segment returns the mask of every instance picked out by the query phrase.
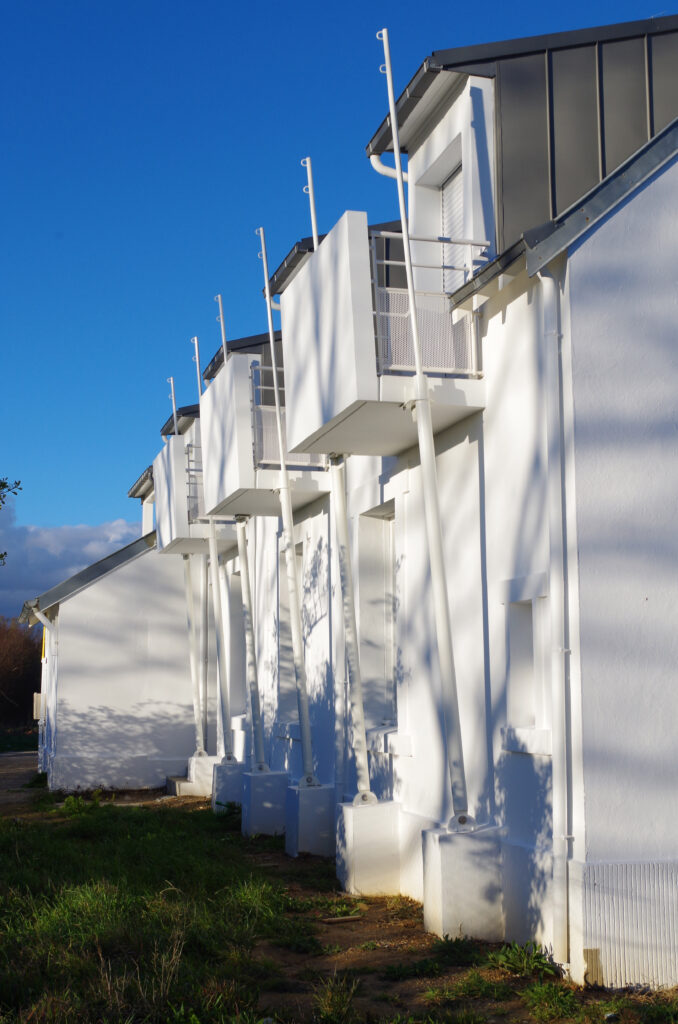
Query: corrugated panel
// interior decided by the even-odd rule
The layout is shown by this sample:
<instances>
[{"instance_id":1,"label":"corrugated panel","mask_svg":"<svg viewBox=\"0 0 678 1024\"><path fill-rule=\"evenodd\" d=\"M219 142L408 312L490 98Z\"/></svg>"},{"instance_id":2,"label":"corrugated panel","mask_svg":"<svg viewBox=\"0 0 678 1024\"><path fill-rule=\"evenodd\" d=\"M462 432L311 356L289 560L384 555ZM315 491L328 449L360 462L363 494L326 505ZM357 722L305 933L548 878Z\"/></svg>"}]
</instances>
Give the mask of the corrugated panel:
<instances>
[{"instance_id":1,"label":"corrugated panel","mask_svg":"<svg viewBox=\"0 0 678 1024\"><path fill-rule=\"evenodd\" d=\"M464 228L463 187L462 168L460 165L442 185L441 192L442 235L451 238L464 238ZM453 245L442 245L442 251L443 266L464 267L466 253L463 246ZM453 292L464 283L465 277L463 270L443 270L443 292Z\"/></svg>"},{"instance_id":2,"label":"corrugated panel","mask_svg":"<svg viewBox=\"0 0 678 1024\"><path fill-rule=\"evenodd\" d=\"M651 38L652 87L654 120L653 129L655 133L659 132L678 116L678 91L677 80L678 58L678 33L673 32Z\"/></svg>"},{"instance_id":3,"label":"corrugated panel","mask_svg":"<svg viewBox=\"0 0 678 1024\"><path fill-rule=\"evenodd\" d=\"M553 135L554 183L554 214L563 211L599 182L599 134L597 92L597 55L595 45L552 52L551 58L551 86L553 121L557 128Z\"/></svg>"},{"instance_id":4,"label":"corrugated panel","mask_svg":"<svg viewBox=\"0 0 678 1024\"><path fill-rule=\"evenodd\" d=\"M502 61L498 68L498 78L501 119L500 205L498 212L499 251L510 246L529 228L550 220L550 179L547 122L546 62L544 53Z\"/></svg>"},{"instance_id":5,"label":"corrugated panel","mask_svg":"<svg viewBox=\"0 0 678 1024\"><path fill-rule=\"evenodd\" d=\"M678 956L678 865L672 862L645 863L604 863L587 865L584 871L584 945L589 965L598 976L588 978L589 982L616 988L639 983L654 986L676 985Z\"/></svg>"},{"instance_id":6,"label":"corrugated panel","mask_svg":"<svg viewBox=\"0 0 678 1024\"><path fill-rule=\"evenodd\" d=\"M607 175L643 145L648 139L646 85L645 41L642 37L602 44L601 52L604 164L603 173Z\"/></svg>"}]
</instances>

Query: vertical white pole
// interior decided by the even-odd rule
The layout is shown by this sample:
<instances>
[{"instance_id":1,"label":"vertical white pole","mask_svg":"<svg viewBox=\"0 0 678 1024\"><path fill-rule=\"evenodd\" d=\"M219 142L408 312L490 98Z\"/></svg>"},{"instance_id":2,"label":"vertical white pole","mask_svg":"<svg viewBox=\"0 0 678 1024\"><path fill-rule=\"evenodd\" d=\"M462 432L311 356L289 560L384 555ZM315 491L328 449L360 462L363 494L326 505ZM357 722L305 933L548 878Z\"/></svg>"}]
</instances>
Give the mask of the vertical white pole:
<instances>
[{"instance_id":1,"label":"vertical white pole","mask_svg":"<svg viewBox=\"0 0 678 1024\"><path fill-rule=\"evenodd\" d=\"M227 358L227 344L222 299L222 295L218 294L215 298L218 304L219 310L218 318L220 325L222 344L222 349L224 361L224 366Z\"/></svg>"},{"instance_id":2,"label":"vertical white pole","mask_svg":"<svg viewBox=\"0 0 678 1024\"><path fill-rule=\"evenodd\" d=\"M263 725L261 712L255 644L254 639L252 602L246 531L246 517L236 517L236 526L240 567L242 598L246 646L246 667L248 686L250 694L254 750L254 757L257 770L267 771L268 767L265 758Z\"/></svg>"},{"instance_id":3,"label":"vertical white pole","mask_svg":"<svg viewBox=\"0 0 678 1024\"><path fill-rule=\"evenodd\" d=\"M198 400L199 402L203 390L202 385L203 383L201 375L200 366L199 343L197 335L191 339L194 349L194 353L193 360L196 364L198 395Z\"/></svg>"},{"instance_id":4,"label":"vertical white pole","mask_svg":"<svg viewBox=\"0 0 678 1024\"><path fill-rule=\"evenodd\" d=\"M200 694L196 653L195 616L195 607L191 569L190 555L183 554L185 591L187 614L187 622L189 646L189 657L196 740L196 756L205 755L205 741L201 716L200 703Z\"/></svg>"},{"instance_id":5,"label":"vertical white pole","mask_svg":"<svg viewBox=\"0 0 678 1024\"><path fill-rule=\"evenodd\" d=\"M314 251L318 249L319 241L316 213L311 156L301 159L301 165L307 169L307 184L304 188L304 192L309 195L309 200Z\"/></svg>"},{"instance_id":6,"label":"vertical white pole","mask_svg":"<svg viewBox=\"0 0 678 1024\"><path fill-rule=\"evenodd\" d=\"M200 555L200 609L201 615L199 637L200 694L202 713L202 724L205 747L207 751L208 739L208 672L209 650L209 593L208 560L206 555Z\"/></svg>"},{"instance_id":7,"label":"vertical white pole","mask_svg":"<svg viewBox=\"0 0 678 1024\"><path fill-rule=\"evenodd\" d=\"M267 313L273 377L280 464L279 491L283 529L283 541L285 553L291 628L302 751L303 777L299 782L300 786L313 786L319 784L313 773L313 758L306 673L304 661L303 636L293 529L294 525L286 458L285 443L283 434L277 363L264 229L262 227L256 230L261 239Z\"/></svg>"},{"instance_id":8,"label":"vertical white pole","mask_svg":"<svg viewBox=\"0 0 678 1024\"><path fill-rule=\"evenodd\" d=\"M392 76L388 31L384 29L376 35L384 44L385 65L381 68L387 79L389 106L409 302L410 320L415 362L415 404L427 536L442 691L442 704L447 750L448 769L451 789L452 819L447 823L451 827L470 825L463 750L459 716L458 699L442 534L429 389L422 363L414 285L395 99Z\"/></svg>"},{"instance_id":9,"label":"vertical white pole","mask_svg":"<svg viewBox=\"0 0 678 1024\"><path fill-rule=\"evenodd\" d=\"M234 762L230 699L230 682L228 670L228 649L226 644L219 572L218 552L214 519L210 519L209 536L209 560L212 589L212 599L216 630L217 648L217 655L219 670L219 697L221 703L225 752L222 763Z\"/></svg>"},{"instance_id":10,"label":"vertical white pole","mask_svg":"<svg viewBox=\"0 0 678 1024\"><path fill-rule=\"evenodd\" d=\"M330 478L341 586L346 651L349 679L349 688L353 737L353 748L355 752L358 794L354 802L360 804L378 802L370 790L369 768L367 749L361 672L360 668L353 582L350 554L344 475L341 457L330 457Z\"/></svg>"},{"instance_id":11,"label":"vertical white pole","mask_svg":"<svg viewBox=\"0 0 678 1024\"><path fill-rule=\"evenodd\" d=\"M175 395L174 378L170 377L166 379L170 383L171 391L170 397L171 399L173 413L174 431L175 436L179 434Z\"/></svg>"}]
</instances>

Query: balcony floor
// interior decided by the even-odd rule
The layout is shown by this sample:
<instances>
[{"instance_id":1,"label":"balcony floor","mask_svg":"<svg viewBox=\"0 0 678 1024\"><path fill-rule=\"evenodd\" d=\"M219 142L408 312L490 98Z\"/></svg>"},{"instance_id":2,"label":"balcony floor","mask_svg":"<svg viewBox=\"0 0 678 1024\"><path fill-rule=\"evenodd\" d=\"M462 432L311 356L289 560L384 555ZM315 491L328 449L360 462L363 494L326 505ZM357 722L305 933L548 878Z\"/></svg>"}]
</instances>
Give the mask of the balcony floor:
<instances>
[{"instance_id":1,"label":"balcony floor","mask_svg":"<svg viewBox=\"0 0 678 1024\"><path fill-rule=\"evenodd\" d=\"M237 515L280 516L280 502L278 494L279 482L279 469L258 469L256 473L256 487L239 489L227 497L218 507L218 514ZM291 499L293 510L301 508L329 492L329 477L325 472L319 471L290 470L289 474Z\"/></svg>"},{"instance_id":2,"label":"balcony floor","mask_svg":"<svg viewBox=\"0 0 678 1024\"><path fill-rule=\"evenodd\" d=\"M295 450L317 453L326 453L387 456L399 454L417 444L417 426L408 405L413 395L413 377L382 376L380 380L381 400L355 402L302 442ZM430 382L431 390L433 427L435 435L485 408L485 381L474 379L432 378Z\"/></svg>"}]
</instances>

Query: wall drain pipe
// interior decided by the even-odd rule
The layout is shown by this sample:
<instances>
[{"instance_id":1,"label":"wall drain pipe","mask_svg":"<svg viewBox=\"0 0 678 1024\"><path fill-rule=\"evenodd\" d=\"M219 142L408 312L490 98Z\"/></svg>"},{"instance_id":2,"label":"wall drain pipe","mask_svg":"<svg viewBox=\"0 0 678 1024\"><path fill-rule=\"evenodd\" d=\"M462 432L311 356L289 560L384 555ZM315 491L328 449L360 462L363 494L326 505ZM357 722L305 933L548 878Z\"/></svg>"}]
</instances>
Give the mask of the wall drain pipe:
<instances>
[{"instance_id":1,"label":"wall drain pipe","mask_svg":"<svg viewBox=\"0 0 678 1024\"><path fill-rule=\"evenodd\" d=\"M543 303L543 328L545 352L547 408L549 525L550 551L549 594L551 621L552 789L553 875L553 955L559 963L569 963L569 940L568 936L569 902L568 864L570 856L571 824L568 808L568 796L570 772L567 735L570 655L570 637L568 608L567 521L566 517L563 380L558 282L548 270L539 272Z\"/></svg>"},{"instance_id":2,"label":"wall drain pipe","mask_svg":"<svg viewBox=\"0 0 678 1024\"><path fill-rule=\"evenodd\" d=\"M225 636L223 609L220 585L218 551L214 518L210 518L209 529L209 556L213 609L216 628L218 670L219 676L219 694L222 717L224 745L224 754L221 763L226 764L236 762L233 753L233 745L228 664L228 653Z\"/></svg>"},{"instance_id":3,"label":"wall drain pipe","mask_svg":"<svg viewBox=\"0 0 678 1024\"><path fill-rule=\"evenodd\" d=\"M205 738L203 730L200 707L200 693L197 662L196 643L195 607L191 567L191 559L189 554L184 554L183 558L189 646L189 657L196 740L195 756L203 756L205 752Z\"/></svg>"},{"instance_id":4,"label":"wall drain pipe","mask_svg":"<svg viewBox=\"0 0 678 1024\"><path fill-rule=\"evenodd\" d=\"M340 576L344 628L353 738L352 746L355 754L358 791L353 801L354 805L377 804L377 798L370 790L370 782L358 640L346 501L344 468L345 455L330 455L330 471L331 493ZM309 198L314 251L318 250L319 244L311 157L306 157L300 162L307 172L307 184L304 189Z\"/></svg>"},{"instance_id":5,"label":"wall drain pipe","mask_svg":"<svg viewBox=\"0 0 678 1024\"><path fill-rule=\"evenodd\" d=\"M209 588L208 559L206 555L200 555L200 611L201 615L199 641L200 696L202 712L202 724L205 749L207 749L208 739L208 678L209 656Z\"/></svg>"},{"instance_id":6,"label":"wall drain pipe","mask_svg":"<svg viewBox=\"0 0 678 1024\"><path fill-rule=\"evenodd\" d=\"M274 329L273 324L267 255L264 230L262 226L255 231L260 237L262 249L259 255L263 262L267 315L273 378L280 465L279 491L288 587L290 618L302 752L303 776L299 781L300 787L320 785L313 772L313 758L307 685L304 657L303 636L293 529L294 525L283 432Z\"/></svg>"},{"instance_id":7,"label":"wall drain pipe","mask_svg":"<svg viewBox=\"0 0 678 1024\"><path fill-rule=\"evenodd\" d=\"M476 825L469 814L452 636L442 533L429 388L423 369L417 319L417 313L397 118L393 85L388 31L385 27L376 37L383 41L385 63L379 70L386 75L401 225L409 302L410 321L416 371L414 409L417 428L424 501L425 519L434 607L441 686L441 698L452 806L446 808L447 826L450 830L470 830Z\"/></svg>"},{"instance_id":8,"label":"wall drain pipe","mask_svg":"<svg viewBox=\"0 0 678 1024\"><path fill-rule=\"evenodd\" d=\"M241 580L242 598L246 647L246 673L250 699L255 767L257 771L270 771L265 756L263 722L262 720L253 624L253 612L246 531L247 516L236 516L236 527Z\"/></svg>"}]
</instances>

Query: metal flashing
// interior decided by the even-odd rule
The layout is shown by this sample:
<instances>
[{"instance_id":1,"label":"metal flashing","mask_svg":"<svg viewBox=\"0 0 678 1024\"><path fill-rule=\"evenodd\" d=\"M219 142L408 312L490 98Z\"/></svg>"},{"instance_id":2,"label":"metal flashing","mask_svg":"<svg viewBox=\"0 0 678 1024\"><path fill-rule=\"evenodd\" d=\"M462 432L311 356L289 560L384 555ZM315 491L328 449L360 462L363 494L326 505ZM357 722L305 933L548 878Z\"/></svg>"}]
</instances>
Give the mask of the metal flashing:
<instances>
[{"instance_id":1,"label":"metal flashing","mask_svg":"<svg viewBox=\"0 0 678 1024\"><path fill-rule=\"evenodd\" d=\"M199 419L200 413L200 409L199 404L194 404L177 408L176 415L179 435L185 433L189 428L195 419ZM160 430L161 436L169 436L175 434L174 423L174 415L172 414L165 422Z\"/></svg>"},{"instance_id":2,"label":"metal flashing","mask_svg":"<svg viewBox=\"0 0 678 1024\"><path fill-rule=\"evenodd\" d=\"M153 468L151 464L143 472L128 491L128 497L133 498L139 498L143 500L153 489Z\"/></svg>"},{"instance_id":3,"label":"metal flashing","mask_svg":"<svg viewBox=\"0 0 678 1024\"><path fill-rule=\"evenodd\" d=\"M34 608L45 613L81 591L104 576L144 553L156 547L156 533L153 531L89 566L35 598L25 602L19 617L19 622L34 625L38 620Z\"/></svg>"},{"instance_id":4,"label":"metal flashing","mask_svg":"<svg viewBox=\"0 0 678 1024\"><path fill-rule=\"evenodd\" d=\"M269 333L263 333L227 342L227 348L229 352L251 352L256 353L269 346ZM223 366L224 360L223 347L220 345L217 351L208 364L202 375L204 380L209 381L213 380ZM281 331L276 331L275 340L281 340Z\"/></svg>"},{"instance_id":5,"label":"metal flashing","mask_svg":"<svg viewBox=\"0 0 678 1024\"><path fill-rule=\"evenodd\" d=\"M638 151L615 171L556 219L524 233L524 240L527 252L527 268L529 276L534 276L553 259L569 247L667 163L678 155L678 117L670 125Z\"/></svg>"}]
</instances>

